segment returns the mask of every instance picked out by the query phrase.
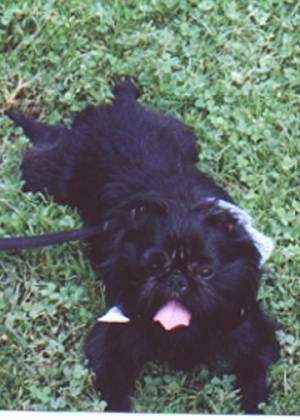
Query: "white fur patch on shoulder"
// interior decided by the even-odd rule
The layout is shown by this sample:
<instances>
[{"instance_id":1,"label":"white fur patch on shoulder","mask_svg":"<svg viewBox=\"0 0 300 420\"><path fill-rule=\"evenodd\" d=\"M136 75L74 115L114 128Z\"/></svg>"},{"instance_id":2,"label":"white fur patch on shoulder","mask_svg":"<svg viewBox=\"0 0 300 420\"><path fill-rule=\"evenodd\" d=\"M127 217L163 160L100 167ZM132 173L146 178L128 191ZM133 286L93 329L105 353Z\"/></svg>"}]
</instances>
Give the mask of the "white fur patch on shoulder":
<instances>
[{"instance_id":1,"label":"white fur patch on shoulder","mask_svg":"<svg viewBox=\"0 0 300 420\"><path fill-rule=\"evenodd\" d=\"M270 256L274 248L274 244L271 238L265 235L257 229L253 227L252 223L252 219L250 215L246 211L231 203L224 200L218 200L217 205L222 208L229 211L238 221L245 229L248 233L251 238L261 257L260 260L260 267L263 266L266 261Z\"/></svg>"},{"instance_id":2,"label":"white fur patch on shoulder","mask_svg":"<svg viewBox=\"0 0 300 420\"><path fill-rule=\"evenodd\" d=\"M126 316L124 314L118 306L113 306L103 315L97 319L97 322L117 323L125 323L130 322L130 319Z\"/></svg>"}]
</instances>

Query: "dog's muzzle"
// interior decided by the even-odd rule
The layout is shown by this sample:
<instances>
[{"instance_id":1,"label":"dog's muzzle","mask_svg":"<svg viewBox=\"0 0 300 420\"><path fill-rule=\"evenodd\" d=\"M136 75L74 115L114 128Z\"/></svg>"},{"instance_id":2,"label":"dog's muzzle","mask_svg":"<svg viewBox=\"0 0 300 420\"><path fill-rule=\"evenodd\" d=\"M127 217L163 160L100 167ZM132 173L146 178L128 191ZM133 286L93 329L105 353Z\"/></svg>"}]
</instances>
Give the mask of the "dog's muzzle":
<instances>
[{"instance_id":1,"label":"dog's muzzle","mask_svg":"<svg viewBox=\"0 0 300 420\"><path fill-rule=\"evenodd\" d=\"M179 270L175 270L168 279L167 282L167 286L170 291L172 295L179 295L179 296L183 294L187 291L188 287L188 280L184 274Z\"/></svg>"}]
</instances>

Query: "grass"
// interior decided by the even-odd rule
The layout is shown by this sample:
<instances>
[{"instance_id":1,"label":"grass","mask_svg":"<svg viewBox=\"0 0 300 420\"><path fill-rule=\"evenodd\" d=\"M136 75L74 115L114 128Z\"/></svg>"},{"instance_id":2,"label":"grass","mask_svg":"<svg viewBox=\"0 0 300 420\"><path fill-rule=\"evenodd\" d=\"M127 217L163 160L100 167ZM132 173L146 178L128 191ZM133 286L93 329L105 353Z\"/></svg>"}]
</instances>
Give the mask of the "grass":
<instances>
[{"instance_id":1,"label":"grass","mask_svg":"<svg viewBox=\"0 0 300 420\"><path fill-rule=\"evenodd\" d=\"M281 359L271 370L269 377L271 391L270 402L262 408L266 414L295 414L300 412L299 311L299 235L299 57L299 2L291 0L266 0L256 1L212 0L90 1L71 0L67 2L32 0L3 0L0 5L0 105L13 104L49 122L68 121L71 114L88 104L110 99L110 84L121 74L135 75L142 90L141 101L152 108L159 108L182 119L194 129L202 146L202 168L228 189L235 199L253 215L258 226L276 240L276 248L263 277L260 298L264 307L284 325L279 337L281 344ZM0 409L104 410L105 402L93 391L82 353L82 345L88 326L103 307L103 291L90 267L82 244L77 243L35 251L1 253L0 266ZM139 411L225 413L240 412L239 393L234 387L233 377L219 373L217 369L197 368L190 374L172 371L169 367L149 364L136 384L135 409ZM34 234L79 226L81 221L74 212L54 204L50 197L21 194L19 161L27 139L5 118L1 116L0 135L0 235Z\"/></svg>"}]
</instances>

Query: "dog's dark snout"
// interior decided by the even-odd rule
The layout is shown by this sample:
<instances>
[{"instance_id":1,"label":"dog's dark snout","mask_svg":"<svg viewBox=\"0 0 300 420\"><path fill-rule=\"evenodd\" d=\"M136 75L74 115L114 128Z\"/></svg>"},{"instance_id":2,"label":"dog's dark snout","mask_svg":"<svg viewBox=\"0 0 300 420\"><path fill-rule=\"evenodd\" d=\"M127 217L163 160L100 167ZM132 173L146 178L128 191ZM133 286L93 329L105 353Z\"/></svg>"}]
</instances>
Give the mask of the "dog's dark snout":
<instances>
[{"instance_id":1,"label":"dog's dark snout","mask_svg":"<svg viewBox=\"0 0 300 420\"><path fill-rule=\"evenodd\" d=\"M183 293L187 290L188 286L188 281L187 279L181 271L177 270L170 276L170 277L167 282L168 287L174 292L179 293Z\"/></svg>"}]
</instances>

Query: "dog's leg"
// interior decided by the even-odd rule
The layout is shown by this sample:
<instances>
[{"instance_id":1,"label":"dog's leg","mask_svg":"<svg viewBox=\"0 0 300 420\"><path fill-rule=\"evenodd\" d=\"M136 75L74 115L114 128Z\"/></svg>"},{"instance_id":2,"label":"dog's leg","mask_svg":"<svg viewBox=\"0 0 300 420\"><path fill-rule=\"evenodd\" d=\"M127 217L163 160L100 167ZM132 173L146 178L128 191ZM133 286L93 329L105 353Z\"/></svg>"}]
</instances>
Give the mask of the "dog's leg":
<instances>
[{"instance_id":1,"label":"dog's leg","mask_svg":"<svg viewBox=\"0 0 300 420\"><path fill-rule=\"evenodd\" d=\"M58 203L65 204L72 204L69 192L69 185L72 171L71 158L71 143L68 139L69 129L61 125L48 125L33 119L16 110L9 110L6 113L17 125L21 126L25 134L32 142L32 146L26 149L23 158L21 166L22 176L25 182L23 189L25 191L40 192L46 192L53 196Z\"/></svg>"},{"instance_id":2,"label":"dog's leg","mask_svg":"<svg viewBox=\"0 0 300 420\"><path fill-rule=\"evenodd\" d=\"M242 408L247 413L259 413L260 411L258 406L260 402L266 402L268 395L266 376L269 365L277 360L279 356L279 345L275 336L275 330L279 328L273 321L265 316L262 312L258 311L252 318L251 316L233 333L234 341L232 345L237 351L235 359L235 371L242 394Z\"/></svg>"},{"instance_id":3,"label":"dog's leg","mask_svg":"<svg viewBox=\"0 0 300 420\"><path fill-rule=\"evenodd\" d=\"M130 394L132 393L134 381L145 362L151 358L150 349L146 335L143 334L143 327L135 328L134 323L126 324L112 324L99 322L94 326L87 339L85 349L85 353L90 367L95 377L94 383L96 388L107 402L107 411L121 411L126 412L131 410Z\"/></svg>"},{"instance_id":4,"label":"dog's leg","mask_svg":"<svg viewBox=\"0 0 300 420\"><path fill-rule=\"evenodd\" d=\"M19 111L14 109L9 109L5 114L14 121L16 125L21 126L25 134L36 147L43 149L51 148L56 145L59 140L63 137L68 129L62 125L49 125L36 120L24 114Z\"/></svg>"},{"instance_id":5,"label":"dog's leg","mask_svg":"<svg viewBox=\"0 0 300 420\"><path fill-rule=\"evenodd\" d=\"M257 405L261 402L266 402L268 395L266 380L266 376L267 370L265 366L258 360L249 358L238 366L236 367L237 373L238 383L241 389L242 395L241 403L243 409L246 413L250 414L261 413Z\"/></svg>"},{"instance_id":6,"label":"dog's leg","mask_svg":"<svg viewBox=\"0 0 300 420\"><path fill-rule=\"evenodd\" d=\"M50 194L58 204L64 204L73 205L70 193L70 182L73 170L72 166L68 160L67 156L63 149L63 145L59 145L49 150L44 150L34 146L29 148L25 151L21 165L22 178L25 182L23 188L23 192L41 192Z\"/></svg>"}]
</instances>

